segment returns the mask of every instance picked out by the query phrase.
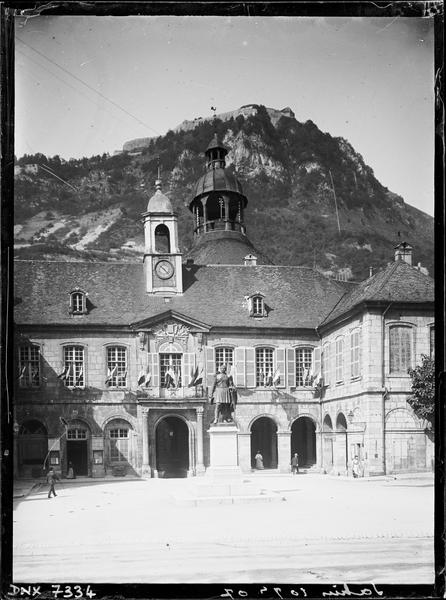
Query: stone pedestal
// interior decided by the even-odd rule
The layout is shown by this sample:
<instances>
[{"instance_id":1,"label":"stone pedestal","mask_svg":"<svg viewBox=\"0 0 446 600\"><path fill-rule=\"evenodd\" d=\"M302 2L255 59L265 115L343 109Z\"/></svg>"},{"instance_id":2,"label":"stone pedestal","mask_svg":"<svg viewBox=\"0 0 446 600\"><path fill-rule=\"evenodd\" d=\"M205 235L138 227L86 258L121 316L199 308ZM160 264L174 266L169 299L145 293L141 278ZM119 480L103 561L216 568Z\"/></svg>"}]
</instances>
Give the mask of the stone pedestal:
<instances>
[{"instance_id":1,"label":"stone pedestal","mask_svg":"<svg viewBox=\"0 0 446 600\"><path fill-rule=\"evenodd\" d=\"M238 477L242 472L238 463L238 442L237 438L238 430L235 424L231 423L222 423L220 424L212 425L208 431L210 438L210 465L206 471L206 476L221 476Z\"/></svg>"}]
</instances>

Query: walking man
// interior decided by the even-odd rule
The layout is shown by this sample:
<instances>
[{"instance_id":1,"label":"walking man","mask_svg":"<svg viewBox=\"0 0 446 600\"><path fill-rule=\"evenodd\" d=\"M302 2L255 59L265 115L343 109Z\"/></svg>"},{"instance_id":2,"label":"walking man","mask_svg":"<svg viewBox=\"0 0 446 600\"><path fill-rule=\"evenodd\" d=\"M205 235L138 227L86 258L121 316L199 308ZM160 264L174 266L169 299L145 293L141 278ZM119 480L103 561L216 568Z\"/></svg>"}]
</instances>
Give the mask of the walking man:
<instances>
[{"instance_id":1,"label":"walking man","mask_svg":"<svg viewBox=\"0 0 446 600\"><path fill-rule=\"evenodd\" d=\"M298 453L295 453L291 460L291 464L293 476L299 472Z\"/></svg>"},{"instance_id":2,"label":"walking man","mask_svg":"<svg viewBox=\"0 0 446 600\"><path fill-rule=\"evenodd\" d=\"M56 473L55 473L53 468L50 468L50 469L47 475L47 482L50 486L48 494L48 498L51 498L51 493L53 493L55 497L57 495L55 491L55 482L60 479L59 478Z\"/></svg>"}]
</instances>

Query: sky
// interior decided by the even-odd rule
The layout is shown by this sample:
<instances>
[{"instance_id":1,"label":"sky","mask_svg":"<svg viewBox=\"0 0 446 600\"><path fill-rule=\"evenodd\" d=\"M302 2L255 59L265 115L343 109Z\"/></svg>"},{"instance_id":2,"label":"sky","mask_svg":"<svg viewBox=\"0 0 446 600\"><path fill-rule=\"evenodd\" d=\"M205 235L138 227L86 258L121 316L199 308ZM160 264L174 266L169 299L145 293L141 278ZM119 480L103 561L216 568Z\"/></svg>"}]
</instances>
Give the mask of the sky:
<instances>
[{"instance_id":1,"label":"sky","mask_svg":"<svg viewBox=\"0 0 446 600\"><path fill-rule=\"evenodd\" d=\"M278 109L289 106L301 123L311 119L322 131L347 139L373 170L378 180L413 206L433 215L434 109L433 19L412 18L256 17L173 16L151 17L38 16L16 19L16 67L15 156L40 152L48 156L58 155L66 159L114 152L130 139L162 135L183 121L211 115L211 106L216 107L218 113L234 110L245 104L255 103Z\"/></svg>"}]
</instances>

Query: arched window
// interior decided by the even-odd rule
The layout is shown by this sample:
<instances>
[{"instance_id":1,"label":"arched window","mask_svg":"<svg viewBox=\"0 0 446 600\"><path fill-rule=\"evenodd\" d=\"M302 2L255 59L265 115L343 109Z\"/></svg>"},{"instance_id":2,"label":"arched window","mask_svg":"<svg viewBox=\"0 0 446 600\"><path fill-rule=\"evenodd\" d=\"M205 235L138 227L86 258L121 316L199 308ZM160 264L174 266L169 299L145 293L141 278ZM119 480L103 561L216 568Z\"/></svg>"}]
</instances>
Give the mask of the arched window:
<instances>
[{"instance_id":1,"label":"arched window","mask_svg":"<svg viewBox=\"0 0 446 600\"><path fill-rule=\"evenodd\" d=\"M64 355L64 369L60 378L64 380L66 387L84 387L85 383L85 367L84 363L85 357L84 346L71 345L69 346L65 346L63 351Z\"/></svg>"},{"instance_id":2,"label":"arched window","mask_svg":"<svg viewBox=\"0 0 446 600\"><path fill-rule=\"evenodd\" d=\"M36 345L28 345L19 347L19 386L27 388L32 387L39 387L41 383L40 364L40 348Z\"/></svg>"},{"instance_id":3,"label":"arched window","mask_svg":"<svg viewBox=\"0 0 446 600\"><path fill-rule=\"evenodd\" d=\"M390 340L390 373L397 373L407 375L408 369L412 367L413 346L413 332L411 326L405 326L395 325L390 328L389 336Z\"/></svg>"},{"instance_id":4,"label":"arched window","mask_svg":"<svg viewBox=\"0 0 446 600\"><path fill-rule=\"evenodd\" d=\"M169 230L167 226L163 224L159 224L155 229L155 251L158 253L170 253L170 235Z\"/></svg>"},{"instance_id":5,"label":"arched window","mask_svg":"<svg viewBox=\"0 0 446 600\"><path fill-rule=\"evenodd\" d=\"M75 314L87 314L87 306L86 299L87 295L84 291L79 288L75 288L70 294L70 313Z\"/></svg>"},{"instance_id":6,"label":"arched window","mask_svg":"<svg viewBox=\"0 0 446 600\"><path fill-rule=\"evenodd\" d=\"M252 297L252 316L263 316L264 312L264 301L262 296L258 295Z\"/></svg>"},{"instance_id":7,"label":"arched window","mask_svg":"<svg viewBox=\"0 0 446 600\"><path fill-rule=\"evenodd\" d=\"M313 372L313 348L296 348L295 354L296 360L296 387L301 387L310 386L312 382Z\"/></svg>"},{"instance_id":8,"label":"arched window","mask_svg":"<svg viewBox=\"0 0 446 600\"><path fill-rule=\"evenodd\" d=\"M274 348L256 348L256 352L255 356L256 360L256 386L259 387L271 386L273 384L274 368Z\"/></svg>"},{"instance_id":9,"label":"arched window","mask_svg":"<svg viewBox=\"0 0 446 600\"><path fill-rule=\"evenodd\" d=\"M107 349L107 372L106 385L109 387L126 387L127 383L127 349L122 346L109 346Z\"/></svg>"}]
</instances>

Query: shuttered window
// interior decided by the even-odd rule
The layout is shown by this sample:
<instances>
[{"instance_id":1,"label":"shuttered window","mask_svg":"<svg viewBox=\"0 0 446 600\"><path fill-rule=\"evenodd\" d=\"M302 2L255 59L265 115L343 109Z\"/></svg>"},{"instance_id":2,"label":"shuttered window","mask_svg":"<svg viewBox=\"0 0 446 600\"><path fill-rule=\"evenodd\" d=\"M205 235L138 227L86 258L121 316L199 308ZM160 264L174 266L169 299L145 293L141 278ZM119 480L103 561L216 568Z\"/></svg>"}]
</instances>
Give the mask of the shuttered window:
<instances>
[{"instance_id":1,"label":"shuttered window","mask_svg":"<svg viewBox=\"0 0 446 600\"><path fill-rule=\"evenodd\" d=\"M229 347L216 347L215 350L215 368L216 372L222 366L226 366L228 375L233 364L233 349Z\"/></svg>"},{"instance_id":2,"label":"shuttered window","mask_svg":"<svg viewBox=\"0 0 446 600\"><path fill-rule=\"evenodd\" d=\"M343 372L344 344L344 340L341 336L341 338L337 338L335 343L336 345L336 355L335 359L336 363L336 382L340 382L343 381Z\"/></svg>"},{"instance_id":3,"label":"shuttered window","mask_svg":"<svg viewBox=\"0 0 446 600\"><path fill-rule=\"evenodd\" d=\"M313 374L313 348L297 348L295 352L296 358L295 368L296 372L296 387L303 387L310 386Z\"/></svg>"},{"instance_id":4,"label":"shuttered window","mask_svg":"<svg viewBox=\"0 0 446 600\"><path fill-rule=\"evenodd\" d=\"M431 326L429 332L429 340L430 354L430 358L433 359L435 358L435 330L434 326Z\"/></svg>"},{"instance_id":5,"label":"shuttered window","mask_svg":"<svg viewBox=\"0 0 446 600\"><path fill-rule=\"evenodd\" d=\"M330 346L328 343L324 345L323 350L323 372L324 384L326 385L330 385L331 383L330 360Z\"/></svg>"},{"instance_id":6,"label":"shuttered window","mask_svg":"<svg viewBox=\"0 0 446 600\"><path fill-rule=\"evenodd\" d=\"M412 365L412 328L405 326L392 326L389 333L390 341L390 373L394 373L407 374L408 370Z\"/></svg>"},{"instance_id":7,"label":"shuttered window","mask_svg":"<svg viewBox=\"0 0 446 600\"><path fill-rule=\"evenodd\" d=\"M274 374L274 349L270 348L256 348L255 355L255 363L256 385L258 387L272 385L273 376Z\"/></svg>"},{"instance_id":8,"label":"shuttered window","mask_svg":"<svg viewBox=\"0 0 446 600\"><path fill-rule=\"evenodd\" d=\"M360 330L353 330L350 335L350 354L351 374L351 378L355 378L360 376Z\"/></svg>"}]
</instances>

